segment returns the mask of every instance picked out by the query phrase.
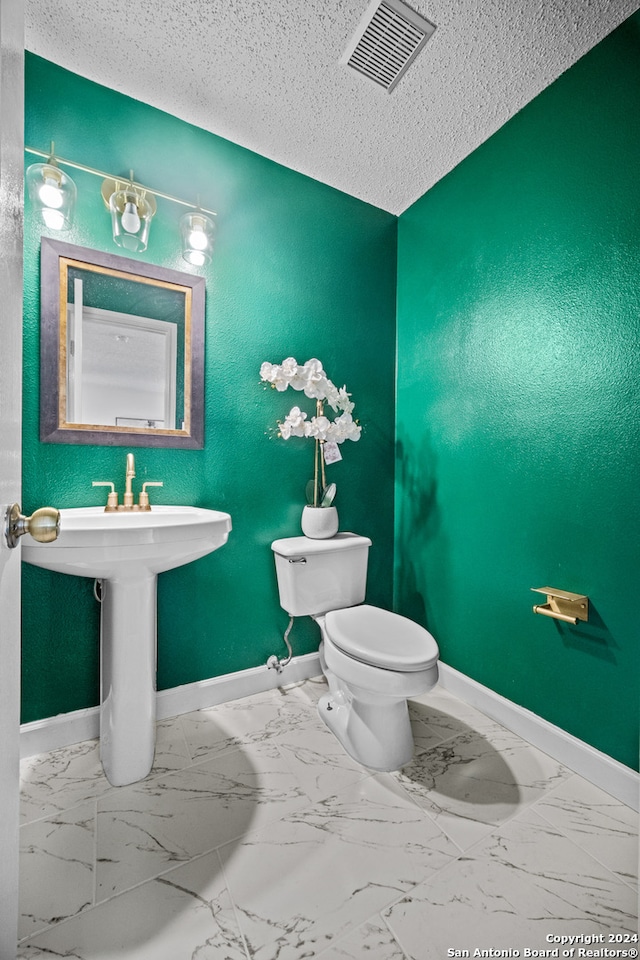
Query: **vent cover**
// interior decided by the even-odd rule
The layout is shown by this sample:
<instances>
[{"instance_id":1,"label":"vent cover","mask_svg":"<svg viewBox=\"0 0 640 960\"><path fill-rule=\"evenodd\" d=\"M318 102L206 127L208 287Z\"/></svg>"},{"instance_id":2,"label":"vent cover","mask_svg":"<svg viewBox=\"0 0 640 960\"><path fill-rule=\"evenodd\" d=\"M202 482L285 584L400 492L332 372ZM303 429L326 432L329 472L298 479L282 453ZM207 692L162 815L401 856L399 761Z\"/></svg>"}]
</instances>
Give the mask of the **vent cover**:
<instances>
[{"instance_id":1,"label":"vent cover","mask_svg":"<svg viewBox=\"0 0 640 960\"><path fill-rule=\"evenodd\" d=\"M399 0L373 0L363 17L348 48L342 58L342 62L390 92L395 86L435 30L435 25L416 13Z\"/></svg>"}]
</instances>

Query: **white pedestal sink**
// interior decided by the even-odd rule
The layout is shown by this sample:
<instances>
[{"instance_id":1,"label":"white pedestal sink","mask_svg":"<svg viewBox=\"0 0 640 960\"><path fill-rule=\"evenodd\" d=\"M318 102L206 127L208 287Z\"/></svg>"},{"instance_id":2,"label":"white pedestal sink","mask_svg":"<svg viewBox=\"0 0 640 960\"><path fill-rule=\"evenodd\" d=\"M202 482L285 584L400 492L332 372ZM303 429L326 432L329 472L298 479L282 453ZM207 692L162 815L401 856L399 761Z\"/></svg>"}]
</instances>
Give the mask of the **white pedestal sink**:
<instances>
[{"instance_id":1,"label":"white pedestal sink","mask_svg":"<svg viewBox=\"0 0 640 960\"><path fill-rule=\"evenodd\" d=\"M157 574L200 558L224 545L231 529L231 516L224 512L193 507L159 505L148 511L123 511L108 513L99 507L61 509L59 538L51 543L23 542L22 557L28 563L63 573L100 579L103 583L103 601L101 607L101 681L100 754L105 773L111 784L118 786L144 779L152 767L155 745L156 693L156 596Z\"/></svg>"}]
</instances>

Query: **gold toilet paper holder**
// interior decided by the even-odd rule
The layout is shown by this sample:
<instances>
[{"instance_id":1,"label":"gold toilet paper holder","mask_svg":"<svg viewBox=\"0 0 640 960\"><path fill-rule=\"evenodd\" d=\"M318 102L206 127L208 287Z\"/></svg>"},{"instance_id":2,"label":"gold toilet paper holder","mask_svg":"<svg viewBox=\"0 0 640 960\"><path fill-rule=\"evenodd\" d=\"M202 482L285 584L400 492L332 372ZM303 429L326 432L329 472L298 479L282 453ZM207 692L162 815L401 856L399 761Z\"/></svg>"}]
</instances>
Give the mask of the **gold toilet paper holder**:
<instances>
[{"instance_id":1,"label":"gold toilet paper holder","mask_svg":"<svg viewBox=\"0 0 640 960\"><path fill-rule=\"evenodd\" d=\"M589 614L589 597L550 587L542 587L540 588L530 588L535 592L547 595L547 604L533 605L533 612L576 625L578 621L587 621Z\"/></svg>"}]
</instances>

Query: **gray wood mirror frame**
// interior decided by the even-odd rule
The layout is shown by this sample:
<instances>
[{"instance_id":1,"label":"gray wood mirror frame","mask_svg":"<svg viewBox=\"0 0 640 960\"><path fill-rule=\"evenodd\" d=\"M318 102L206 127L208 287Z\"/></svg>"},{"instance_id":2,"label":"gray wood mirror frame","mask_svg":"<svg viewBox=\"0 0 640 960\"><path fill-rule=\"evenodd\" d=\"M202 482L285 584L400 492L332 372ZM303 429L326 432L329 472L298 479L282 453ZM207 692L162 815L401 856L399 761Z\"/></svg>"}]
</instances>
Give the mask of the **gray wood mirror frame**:
<instances>
[{"instance_id":1,"label":"gray wood mirror frame","mask_svg":"<svg viewBox=\"0 0 640 960\"><path fill-rule=\"evenodd\" d=\"M41 253L40 438L43 442L201 449L204 445L204 341L205 279L197 276L42 237Z\"/></svg>"}]
</instances>

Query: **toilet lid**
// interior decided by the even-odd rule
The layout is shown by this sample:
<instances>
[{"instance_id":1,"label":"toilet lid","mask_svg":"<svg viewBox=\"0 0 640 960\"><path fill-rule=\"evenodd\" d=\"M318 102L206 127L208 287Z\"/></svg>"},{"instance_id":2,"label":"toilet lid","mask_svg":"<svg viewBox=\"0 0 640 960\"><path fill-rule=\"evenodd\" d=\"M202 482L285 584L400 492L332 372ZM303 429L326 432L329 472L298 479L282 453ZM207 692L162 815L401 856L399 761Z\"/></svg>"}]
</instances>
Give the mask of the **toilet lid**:
<instances>
[{"instance_id":1,"label":"toilet lid","mask_svg":"<svg viewBox=\"0 0 640 960\"><path fill-rule=\"evenodd\" d=\"M327 633L334 645L348 655L358 660L380 668L402 672L413 672L428 668L437 660L439 653L436 641L428 631L413 621L392 612L368 605L362 605L330 611L326 614L325 625Z\"/></svg>"}]
</instances>

